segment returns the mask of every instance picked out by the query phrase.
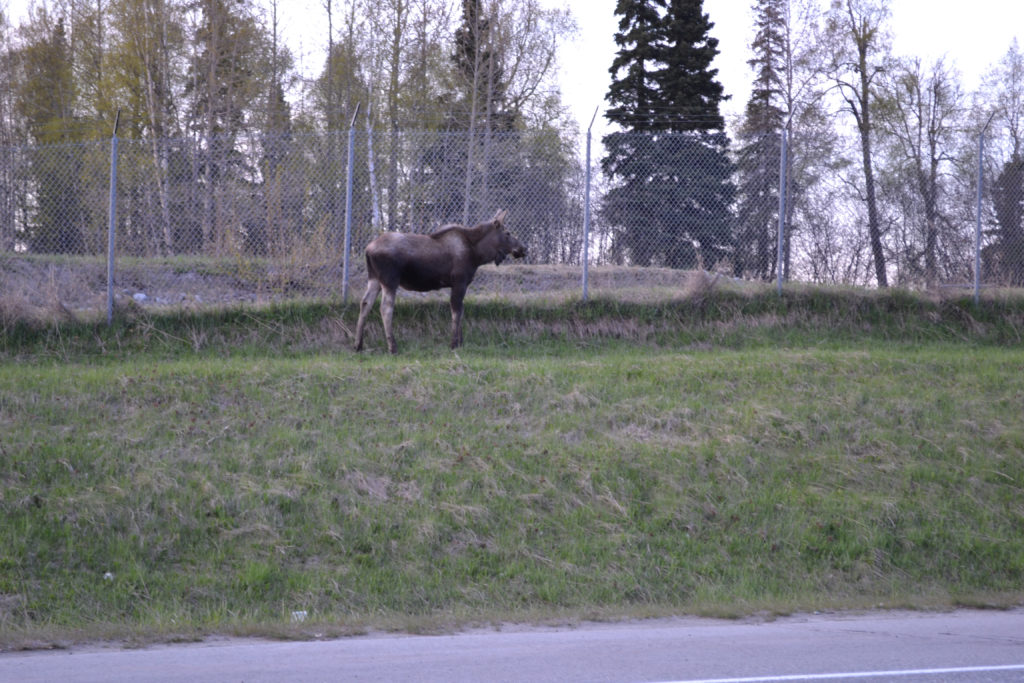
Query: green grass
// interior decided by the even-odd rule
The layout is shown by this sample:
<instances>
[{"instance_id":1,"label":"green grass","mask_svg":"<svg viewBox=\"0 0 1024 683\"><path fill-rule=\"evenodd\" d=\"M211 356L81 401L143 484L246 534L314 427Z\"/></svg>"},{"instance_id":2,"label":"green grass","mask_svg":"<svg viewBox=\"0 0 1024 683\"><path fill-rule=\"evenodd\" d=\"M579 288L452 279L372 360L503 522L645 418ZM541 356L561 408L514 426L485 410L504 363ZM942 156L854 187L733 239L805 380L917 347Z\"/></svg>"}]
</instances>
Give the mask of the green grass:
<instances>
[{"instance_id":1,"label":"green grass","mask_svg":"<svg viewBox=\"0 0 1024 683\"><path fill-rule=\"evenodd\" d=\"M440 304L399 306L395 318L402 356L386 357L378 324L370 328L366 355L348 351L353 309L324 304L121 319L116 326L7 323L0 350L0 644L113 634L153 637L221 632L305 635L374 628L434 629L471 621L629 616L684 613L724 615L867 606L1015 605L1024 595L1024 348L1020 343L1024 306L1019 302L931 302L908 295L806 291L780 298L718 294L700 302L630 305L606 301L529 306L478 302L467 305L466 347L455 354L445 348L447 312ZM288 624L296 609L310 614L301 626Z\"/></svg>"}]
</instances>

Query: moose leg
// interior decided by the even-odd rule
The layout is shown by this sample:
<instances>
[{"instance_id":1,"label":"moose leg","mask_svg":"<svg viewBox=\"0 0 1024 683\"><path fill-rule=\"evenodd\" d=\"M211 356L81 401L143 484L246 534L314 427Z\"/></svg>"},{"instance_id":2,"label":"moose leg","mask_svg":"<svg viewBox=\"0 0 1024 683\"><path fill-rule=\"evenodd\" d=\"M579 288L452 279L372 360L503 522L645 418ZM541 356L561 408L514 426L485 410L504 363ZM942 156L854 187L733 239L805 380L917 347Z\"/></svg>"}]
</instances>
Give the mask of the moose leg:
<instances>
[{"instance_id":1,"label":"moose leg","mask_svg":"<svg viewBox=\"0 0 1024 683\"><path fill-rule=\"evenodd\" d=\"M366 318L375 301L377 296L381 289L380 282L374 279L369 279L367 283L367 287L360 304L360 310L357 324L356 333L355 351L361 351L363 348L364 330Z\"/></svg>"},{"instance_id":2,"label":"moose leg","mask_svg":"<svg viewBox=\"0 0 1024 683\"><path fill-rule=\"evenodd\" d=\"M452 323L451 332L451 341L450 348L455 349L461 346L462 342L462 332L461 323L464 309L463 302L466 290L463 288L453 286L451 290L451 297L450 302Z\"/></svg>"},{"instance_id":3,"label":"moose leg","mask_svg":"<svg viewBox=\"0 0 1024 683\"><path fill-rule=\"evenodd\" d=\"M388 349L391 354L397 354L397 349L393 331L393 315L397 290L395 289L384 287L381 303L381 313Z\"/></svg>"}]
</instances>

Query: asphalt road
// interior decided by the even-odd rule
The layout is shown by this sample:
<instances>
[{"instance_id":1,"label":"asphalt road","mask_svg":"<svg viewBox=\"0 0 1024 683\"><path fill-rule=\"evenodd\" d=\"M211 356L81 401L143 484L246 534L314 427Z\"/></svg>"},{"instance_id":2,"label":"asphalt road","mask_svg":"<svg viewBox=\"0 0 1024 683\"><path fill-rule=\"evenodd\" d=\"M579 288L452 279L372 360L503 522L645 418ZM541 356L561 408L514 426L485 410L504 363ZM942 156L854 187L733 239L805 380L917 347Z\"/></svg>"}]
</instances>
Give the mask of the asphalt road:
<instances>
[{"instance_id":1,"label":"asphalt road","mask_svg":"<svg viewBox=\"0 0 1024 683\"><path fill-rule=\"evenodd\" d=\"M799 615L770 621L728 621L687 618L606 624L586 624L574 628L510 627L440 636L372 635L331 641L293 642L216 638L201 644L162 646L134 650L97 646L60 651L0 654L0 681L20 682L234 681L252 683L276 681L565 681L767 683L787 681L855 681L911 683L1024 681L1024 611L960 611L946 613L882 612L862 614Z\"/></svg>"}]
</instances>

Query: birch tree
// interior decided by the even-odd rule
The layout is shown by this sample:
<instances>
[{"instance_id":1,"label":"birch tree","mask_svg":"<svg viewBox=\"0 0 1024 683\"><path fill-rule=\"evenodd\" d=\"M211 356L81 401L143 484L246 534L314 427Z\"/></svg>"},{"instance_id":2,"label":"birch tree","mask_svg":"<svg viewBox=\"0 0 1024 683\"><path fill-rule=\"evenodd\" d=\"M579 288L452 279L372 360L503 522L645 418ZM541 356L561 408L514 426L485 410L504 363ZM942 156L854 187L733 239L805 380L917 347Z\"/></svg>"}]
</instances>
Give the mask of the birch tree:
<instances>
[{"instance_id":1,"label":"birch tree","mask_svg":"<svg viewBox=\"0 0 1024 683\"><path fill-rule=\"evenodd\" d=\"M887 4L882 0L834 0L826 18L824 45L830 50L824 65L825 71L842 101L842 108L854 121L859 145L863 186L862 197L867 213L867 236L870 248L876 284L880 287L888 287L888 279L882 222L877 195L873 142L876 132L874 120L875 100L880 78L887 68L890 57L890 41L886 24L889 15Z\"/></svg>"},{"instance_id":2,"label":"birch tree","mask_svg":"<svg viewBox=\"0 0 1024 683\"><path fill-rule=\"evenodd\" d=\"M964 98L954 71L941 59L926 67L920 58L910 58L894 63L892 70L882 82L878 121L882 139L890 196L900 205L901 229L895 258L901 284L923 283L934 288L942 274L965 273L957 267L956 259L942 258L944 253L956 252L956 232L947 210L949 170L955 156L964 109Z\"/></svg>"}]
</instances>

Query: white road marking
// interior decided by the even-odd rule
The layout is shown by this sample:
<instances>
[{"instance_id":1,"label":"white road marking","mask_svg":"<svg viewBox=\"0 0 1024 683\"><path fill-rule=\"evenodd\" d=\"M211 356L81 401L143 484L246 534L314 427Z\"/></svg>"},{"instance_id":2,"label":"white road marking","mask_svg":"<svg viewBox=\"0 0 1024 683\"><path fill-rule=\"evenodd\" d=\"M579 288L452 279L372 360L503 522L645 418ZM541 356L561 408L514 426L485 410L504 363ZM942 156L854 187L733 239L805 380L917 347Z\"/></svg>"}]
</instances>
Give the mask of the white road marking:
<instances>
[{"instance_id":1,"label":"white road marking","mask_svg":"<svg viewBox=\"0 0 1024 683\"><path fill-rule=\"evenodd\" d=\"M990 673L1013 671L1024 671L1024 664L1016 665L983 666L951 668L854 672L821 674L805 674L728 678L667 681L662 683L780 683L793 682L875 678L905 676L936 676L953 674Z\"/></svg>"}]
</instances>

